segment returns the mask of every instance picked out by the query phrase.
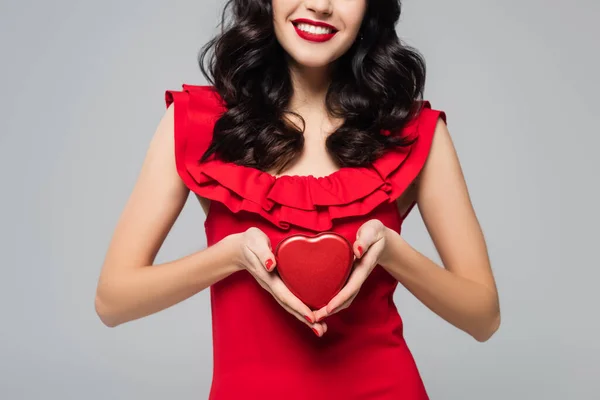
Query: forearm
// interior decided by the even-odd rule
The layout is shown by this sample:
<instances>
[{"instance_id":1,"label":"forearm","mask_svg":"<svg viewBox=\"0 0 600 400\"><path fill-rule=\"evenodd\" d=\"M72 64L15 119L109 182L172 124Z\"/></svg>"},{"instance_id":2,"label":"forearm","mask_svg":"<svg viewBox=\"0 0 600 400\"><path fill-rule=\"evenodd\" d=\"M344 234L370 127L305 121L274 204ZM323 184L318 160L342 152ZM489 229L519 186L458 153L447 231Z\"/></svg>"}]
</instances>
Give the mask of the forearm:
<instances>
[{"instance_id":1,"label":"forearm","mask_svg":"<svg viewBox=\"0 0 600 400\"><path fill-rule=\"evenodd\" d=\"M131 269L100 280L96 297L96 310L102 321L108 326L113 327L132 320L147 316L172 306L196 294L216 282L221 280L240 269L235 262L233 242L224 240L203 250L171 262Z\"/></svg>"},{"instance_id":2,"label":"forearm","mask_svg":"<svg viewBox=\"0 0 600 400\"><path fill-rule=\"evenodd\" d=\"M449 323L473 336L477 341L486 341L497 329L500 322L499 304L495 289L467 279L439 266L406 243L400 235L390 230L385 241L388 252L386 259L381 265L427 307Z\"/></svg>"}]
</instances>

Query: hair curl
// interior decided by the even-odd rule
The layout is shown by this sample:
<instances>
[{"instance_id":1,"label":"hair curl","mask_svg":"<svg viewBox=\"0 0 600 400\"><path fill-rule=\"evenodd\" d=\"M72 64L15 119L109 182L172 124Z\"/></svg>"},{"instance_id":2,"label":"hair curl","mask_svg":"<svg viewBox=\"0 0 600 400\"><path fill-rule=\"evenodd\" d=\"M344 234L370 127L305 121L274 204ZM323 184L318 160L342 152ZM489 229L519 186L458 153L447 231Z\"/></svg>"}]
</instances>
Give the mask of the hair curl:
<instances>
[{"instance_id":1,"label":"hair curl","mask_svg":"<svg viewBox=\"0 0 600 400\"><path fill-rule=\"evenodd\" d=\"M203 162L213 154L224 161L252 167L264 171L274 170L280 173L301 153L304 145L303 129L290 122L286 114L296 115L305 127L305 121L301 116L287 108L293 92L293 88L284 50L277 40L274 32L271 0L228 0L221 15L221 33L202 46L198 58L201 72L223 99L226 110L215 123L212 142L202 158ZM403 136L382 134L382 131L397 132L417 113L424 90L426 71L425 60L417 50L402 43L396 34L395 27L401 13L401 0L367 1L367 10L360 28L361 40L357 39L348 51L334 62L331 82L326 95L326 106L329 114L344 121L326 140L327 151L340 167L369 165L391 147L409 145L414 140ZM232 8L232 20L226 25L228 8Z\"/></svg>"}]
</instances>

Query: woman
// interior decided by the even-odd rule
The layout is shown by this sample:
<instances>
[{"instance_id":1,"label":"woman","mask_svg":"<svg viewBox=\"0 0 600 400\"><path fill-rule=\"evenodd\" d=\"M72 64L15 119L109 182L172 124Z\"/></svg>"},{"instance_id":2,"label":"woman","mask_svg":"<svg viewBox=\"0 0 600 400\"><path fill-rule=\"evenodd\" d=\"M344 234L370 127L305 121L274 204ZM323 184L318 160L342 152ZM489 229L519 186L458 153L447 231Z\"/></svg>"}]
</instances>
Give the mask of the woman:
<instances>
[{"instance_id":1,"label":"woman","mask_svg":"<svg viewBox=\"0 0 600 400\"><path fill-rule=\"evenodd\" d=\"M479 341L487 341L500 325L498 297L484 241L446 125L446 115L422 99L426 65L417 51L401 44L394 30L400 15L399 0L232 0L233 22L203 48L199 64L211 86L183 85L183 91L166 91L167 110L152 140L138 180L116 228L99 278L95 309L106 326L114 326L158 312L210 287L212 311L214 368L210 399L428 399L426 390L402 333L402 321L393 302L393 291L400 282L432 311ZM295 296L276 273L277 263L273 248L289 234L315 235L329 230L349 239L355 257L352 272L344 287L322 308L313 310ZM207 249L148 269L192 190L206 213ZM404 241L400 235L401 223L416 203L444 264L442 269ZM208 73L204 65L208 50L214 50Z\"/></svg>"}]
</instances>

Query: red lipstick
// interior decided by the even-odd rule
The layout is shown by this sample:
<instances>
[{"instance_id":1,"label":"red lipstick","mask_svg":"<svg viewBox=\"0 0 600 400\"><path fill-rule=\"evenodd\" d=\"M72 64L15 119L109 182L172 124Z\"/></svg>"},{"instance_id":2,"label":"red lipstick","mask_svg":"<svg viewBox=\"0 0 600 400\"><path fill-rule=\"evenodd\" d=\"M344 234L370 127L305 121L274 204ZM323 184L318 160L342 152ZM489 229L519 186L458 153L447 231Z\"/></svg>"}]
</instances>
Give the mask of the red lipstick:
<instances>
[{"instance_id":1,"label":"red lipstick","mask_svg":"<svg viewBox=\"0 0 600 400\"><path fill-rule=\"evenodd\" d=\"M337 30L334 26L323 22L317 21L301 18L292 21L295 29L298 35L302 38L309 41L316 42L324 42L329 40L336 34ZM318 34L305 31L298 28L298 24L307 24L313 26L321 27L325 27L333 31L329 33L320 33Z\"/></svg>"}]
</instances>

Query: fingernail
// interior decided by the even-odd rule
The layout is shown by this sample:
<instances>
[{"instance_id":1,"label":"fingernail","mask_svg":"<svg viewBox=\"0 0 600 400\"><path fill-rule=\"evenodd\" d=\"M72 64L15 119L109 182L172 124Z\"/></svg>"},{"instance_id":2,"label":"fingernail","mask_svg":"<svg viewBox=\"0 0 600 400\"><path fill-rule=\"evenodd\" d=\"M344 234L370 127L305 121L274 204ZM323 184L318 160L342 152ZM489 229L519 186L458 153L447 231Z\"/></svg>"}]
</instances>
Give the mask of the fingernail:
<instances>
[{"instance_id":1,"label":"fingernail","mask_svg":"<svg viewBox=\"0 0 600 400\"><path fill-rule=\"evenodd\" d=\"M265 263L265 266L267 270L270 270L272 265L273 265L273 261L272 259L268 259Z\"/></svg>"},{"instance_id":2,"label":"fingernail","mask_svg":"<svg viewBox=\"0 0 600 400\"><path fill-rule=\"evenodd\" d=\"M310 323L312 324L313 322L311 318L309 316L305 315L304 314L305 319Z\"/></svg>"},{"instance_id":3,"label":"fingernail","mask_svg":"<svg viewBox=\"0 0 600 400\"><path fill-rule=\"evenodd\" d=\"M358 246L357 249L359 253L359 256L362 256L363 248L360 246Z\"/></svg>"},{"instance_id":4,"label":"fingernail","mask_svg":"<svg viewBox=\"0 0 600 400\"><path fill-rule=\"evenodd\" d=\"M318 331L319 330L317 330L314 328L312 328L312 329L316 335L320 337L320 335Z\"/></svg>"},{"instance_id":5,"label":"fingernail","mask_svg":"<svg viewBox=\"0 0 600 400\"><path fill-rule=\"evenodd\" d=\"M316 321L317 322L319 322L323 320L324 316L319 317Z\"/></svg>"}]
</instances>

